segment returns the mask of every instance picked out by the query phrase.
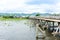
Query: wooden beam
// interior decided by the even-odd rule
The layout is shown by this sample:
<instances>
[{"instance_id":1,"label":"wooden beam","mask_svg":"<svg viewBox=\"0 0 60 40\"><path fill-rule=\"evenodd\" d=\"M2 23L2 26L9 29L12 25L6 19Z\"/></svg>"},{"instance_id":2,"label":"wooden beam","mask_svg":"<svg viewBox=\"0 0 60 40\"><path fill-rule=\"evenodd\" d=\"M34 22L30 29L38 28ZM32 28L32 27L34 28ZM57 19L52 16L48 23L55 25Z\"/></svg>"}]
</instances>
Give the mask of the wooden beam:
<instances>
[{"instance_id":1,"label":"wooden beam","mask_svg":"<svg viewBox=\"0 0 60 40\"><path fill-rule=\"evenodd\" d=\"M51 21L60 22L60 20L59 19L55 19L51 18L53 19L47 18L46 18L38 17L40 18L36 17L31 18L34 19L38 19L42 20Z\"/></svg>"}]
</instances>

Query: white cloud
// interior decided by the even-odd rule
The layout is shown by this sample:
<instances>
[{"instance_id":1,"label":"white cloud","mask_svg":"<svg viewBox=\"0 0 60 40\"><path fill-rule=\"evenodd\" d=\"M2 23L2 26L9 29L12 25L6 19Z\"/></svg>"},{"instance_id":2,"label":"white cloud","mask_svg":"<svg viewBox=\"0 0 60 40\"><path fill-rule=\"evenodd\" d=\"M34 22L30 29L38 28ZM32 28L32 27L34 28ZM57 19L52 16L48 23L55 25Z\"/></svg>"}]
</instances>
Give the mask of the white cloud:
<instances>
[{"instance_id":1,"label":"white cloud","mask_svg":"<svg viewBox=\"0 0 60 40\"><path fill-rule=\"evenodd\" d=\"M25 3L29 1L30 0L0 0L0 12L19 12L28 13L39 12L43 13L48 12L59 13L60 11L60 1L59 1L54 4L46 4L34 5L29 5Z\"/></svg>"},{"instance_id":2,"label":"white cloud","mask_svg":"<svg viewBox=\"0 0 60 40\"><path fill-rule=\"evenodd\" d=\"M58 3L57 3L53 5L51 5L50 10L54 13L60 13L60 2Z\"/></svg>"},{"instance_id":3,"label":"white cloud","mask_svg":"<svg viewBox=\"0 0 60 40\"><path fill-rule=\"evenodd\" d=\"M6 10L10 10L15 9L20 7L20 8L25 5L24 2L25 4L25 0L0 0L0 9L1 11Z\"/></svg>"}]
</instances>

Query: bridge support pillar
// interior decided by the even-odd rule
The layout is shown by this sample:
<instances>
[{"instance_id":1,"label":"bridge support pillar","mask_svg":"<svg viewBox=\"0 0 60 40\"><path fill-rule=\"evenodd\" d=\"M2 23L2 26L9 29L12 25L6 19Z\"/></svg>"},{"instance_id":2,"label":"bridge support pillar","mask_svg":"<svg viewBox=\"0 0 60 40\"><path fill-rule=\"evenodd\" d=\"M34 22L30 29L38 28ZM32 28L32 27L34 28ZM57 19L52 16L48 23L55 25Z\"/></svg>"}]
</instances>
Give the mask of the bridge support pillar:
<instances>
[{"instance_id":1,"label":"bridge support pillar","mask_svg":"<svg viewBox=\"0 0 60 40\"><path fill-rule=\"evenodd\" d=\"M37 28L39 24L36 24L36 39L38 39L38 28Z\"/></svg>"}]
</instances>

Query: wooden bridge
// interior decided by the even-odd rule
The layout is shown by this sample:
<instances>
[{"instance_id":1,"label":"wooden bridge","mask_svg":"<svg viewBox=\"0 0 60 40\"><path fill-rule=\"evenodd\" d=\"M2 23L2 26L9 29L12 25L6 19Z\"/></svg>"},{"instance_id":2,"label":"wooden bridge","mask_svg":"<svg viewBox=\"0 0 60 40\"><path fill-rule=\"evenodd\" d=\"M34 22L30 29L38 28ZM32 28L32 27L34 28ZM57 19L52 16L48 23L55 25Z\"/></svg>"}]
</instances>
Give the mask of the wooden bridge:
<instances>
[{"instance_id":1,"label":"wooden bridge","mask_svg":"<svg viewBox=\"0 0 60 40\"><path fill-rule=\"evenodd\" d=\"M47 29L49 33L53 34L54 37L56 34L60 34L60 33L56 33L56 28L58 28L59 27L60 29L60 17L53 16L55 17L29 17L29 19L33 20L37 20L35 21L36 23L36 38L38 38L38 30L40 30L43 34L43 36L41 37L45 38L45 34L44 36L46 29ZM50 24L49 25L49 23L50 23Z\"/></svg>"}]
</instances>

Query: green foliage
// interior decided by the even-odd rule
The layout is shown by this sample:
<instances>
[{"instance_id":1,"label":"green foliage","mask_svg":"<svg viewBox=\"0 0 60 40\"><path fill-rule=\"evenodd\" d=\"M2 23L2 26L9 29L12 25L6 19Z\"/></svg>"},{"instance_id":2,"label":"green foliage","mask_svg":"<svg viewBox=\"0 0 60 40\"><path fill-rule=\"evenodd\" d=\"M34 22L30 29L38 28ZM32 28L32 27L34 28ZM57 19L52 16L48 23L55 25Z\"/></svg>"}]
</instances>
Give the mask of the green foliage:
<instances>
[{"instance_id":1,"label":"green foliage","mask_svg":"<svg viewBox=\"0 0 60 40\"><path fill-rule=\"evenodd\" d=\"M9 16L9 18L15 18L13 16Z\"/></svg>"},{"instance_id":2,"label":"green foliage","mask_svg":"<svg viewBox=\"0 0 60 40\"><path fill-rule=\"evenodd\" d=\"M37 12L36 16L40 16L39 12L38 14Z\"/></svg>"},{"instance_id":3,"label":"green foliage","mask_svg":"<svg viewBox=\"0 0 60 40\"><path fill-rule=\"evenodd\" d=\"M12 16L3 16L3 18L15 18Z\"/></svg>"},{"instance_id":4,"label":"green foliage","mask_svg":"<svg viewBox=\"0 0 60 40\"><path fill-rule=\"evenodd\" d=\"M28 17L24 17L27 19L29 19L29 16L26 16Z\"/></svg>"}]
</instances>

